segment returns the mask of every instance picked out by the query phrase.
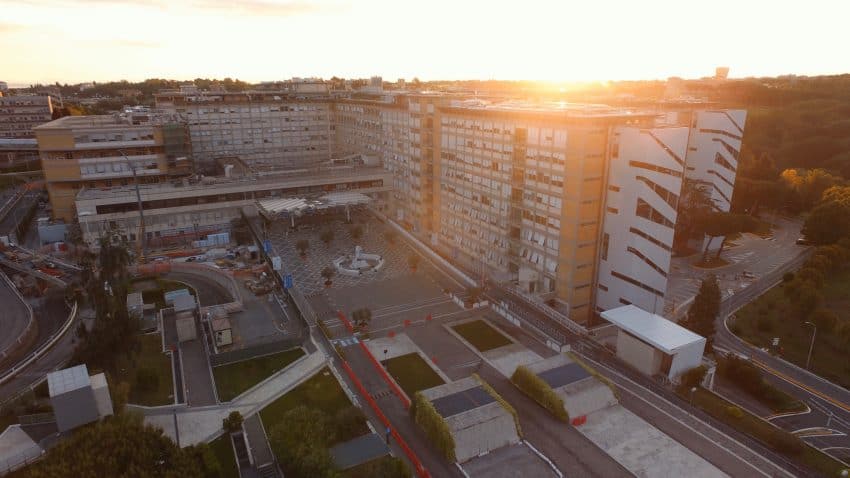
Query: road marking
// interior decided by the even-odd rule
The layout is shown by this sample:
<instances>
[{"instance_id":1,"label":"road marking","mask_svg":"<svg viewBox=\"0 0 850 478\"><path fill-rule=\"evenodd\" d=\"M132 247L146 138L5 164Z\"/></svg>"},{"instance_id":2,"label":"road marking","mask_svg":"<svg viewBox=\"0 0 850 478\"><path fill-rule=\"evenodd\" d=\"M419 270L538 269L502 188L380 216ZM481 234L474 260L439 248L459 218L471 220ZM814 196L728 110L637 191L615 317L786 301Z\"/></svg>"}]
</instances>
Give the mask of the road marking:
<instances>
[{"instance_id":1,"label":"road marking","mask_svg":"<svg viewBox=\"0 0 850 478\"><path fill-rule=\"evenodd\" d=\"M793 475L779 466L768 458L754 451L747 446L741 443L735 439L718 430L711 425L696 418L686 411L662 397L647 389L616 371L591 359L585 355L581 355L583 359L595 364L596 367L606 369L610 373L618 376L623 380L649 392L659 399L664 402L701 423L721 436L725 437L747 451L760 458L787 476L792 477ZM736 453L716 441L709 438L700 431L685 423L683 421L644 398L634 391L621 387L632 395L699 435L711 444L713 444L739 459L743 463L747 465L762 475L768 477L772 476Z\"/></svg>"},{"instance_id":2,"label":"road marking","mask_svg":"<svg viewBox=\"0 0 850 478\"><path fill-rule=\"evenodd\" d=\"M811 388L804 384L770 367L756 358L751 357L752 362L761 368L778 377L832 404L846 411L850 412L850 407L842 402Z\"/></svg>"},{"instance_id":3,"label":"road marking","mask_svg":"<svg viewBox=\"0 0 850 478\"><path fill-rule=\"evenodd\" d=\"M801 438L807 438L829 436L846 436L846 433L836 430L830 428L822 427L806 427L790 432Z\"/></svg>"}]
</instances>

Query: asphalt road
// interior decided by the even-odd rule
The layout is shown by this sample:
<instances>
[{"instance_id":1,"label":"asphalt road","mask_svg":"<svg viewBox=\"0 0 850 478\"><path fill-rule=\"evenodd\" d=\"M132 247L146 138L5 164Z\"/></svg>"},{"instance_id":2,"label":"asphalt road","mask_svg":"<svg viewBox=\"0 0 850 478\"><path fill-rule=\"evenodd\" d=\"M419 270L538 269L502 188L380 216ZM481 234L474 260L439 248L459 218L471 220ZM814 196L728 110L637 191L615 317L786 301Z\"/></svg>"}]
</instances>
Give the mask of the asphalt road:
<instances>
[{"instance_id":1,"label":"asphalt road","mask_svg":"<svg viewBox=\"0 0 850 478\"><path fill-rule=\"evenodd\" d=\"M13 288L14 286L4 278L0 278L0 303L4 309L0 313L0 329L2 329L2 333L0 333L0 351L5 351L13 347L20 336L26 329L31 319L28 309L18 293ZM1 270L0 274L4 274Z\"/></svg>"},{"instance_id":2,"label":"asphalt road","mask_svg":"<svg viewBox=\"0 0 850 478\"><path fill-rule=\"evenodd\" d=\"M784 273L799 268L809 256L810 250L803 250L798 256L758 280L748 287L723 300L720 317L716 325L715 346L722 350L732 351L749 357L766 372L766 378L777 387L808 404L812 412L774 420L776 424L790 431L826 426L828 419L834 434L827 436L806 437L805 440L837 458L843 458L850 468L850 401L850 391L748 344L730 332L725 323L727 317L748 303L754 300L781 280Z\"/></svg>"}]
</instances>

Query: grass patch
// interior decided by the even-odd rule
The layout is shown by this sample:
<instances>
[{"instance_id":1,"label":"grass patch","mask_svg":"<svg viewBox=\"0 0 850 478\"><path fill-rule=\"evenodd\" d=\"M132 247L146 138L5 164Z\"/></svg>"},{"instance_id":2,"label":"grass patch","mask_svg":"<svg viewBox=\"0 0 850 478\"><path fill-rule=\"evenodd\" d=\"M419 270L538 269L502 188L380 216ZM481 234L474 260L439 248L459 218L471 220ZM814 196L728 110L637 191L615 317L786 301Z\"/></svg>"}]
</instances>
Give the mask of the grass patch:
<instances>
[{"instance_id":1,"label":"grass patch","mask_svg":"<svg viewBox=\"0 0 850 478\"><path fill-rule=\"evenodd\" d=\"M416 392L444 384L442 379L416 352L392 358L382 362L395 380L408 396L412 398Z\"/></svg>"},{"instance_id":2,"label":"grass patch","mask_svg":"<svg viewBox=\"0 0 850 478\"><path fill-rule=\"evenodd\" d=\"M341 478L372 478L377 477L408 478L412 476L410 471L404 461L396 457L385 455L385 456L369 461L343 471L341 473Z\"/></svg>"},{"instance_id":3,"label":"grass patch","mask_svg":"<svg viewBox=\"0 0 850 478\"><path fill-rule=\"evenodd\" d=\"M767 422L739 408L715 394L700 387L693 395L693 404L702 409L717 419L731 426L737 430L762 442L769 447L802 464L817 471L825 476L837 476L845 468L843 464L818 450L805 444L797 438ZM691 399L688 391L680 390L678 394L687 400Z\"/></svg>"},{"instance_id":4,"label":"grass patch","mask_svg":"<svg viewBox=\"0 0 850 478\"><path fill-rule=\"evenodd\" d=\"M256 358L236 363L214 367L213 374L220 401L229 401L233 399L276 372L286 367L304 355L304 352L301 347L275 354Z\"/></svg>"},{"instance_id":5,"label":"grass patch","mask_svg":"<svg viewBox=\"0 0 850 478\"><path fill-rule=\"evenodd\" d=\"M259 412L266 430L270 430L283 419L283 415L288 411L300 405L321 410L332 416L344 408L354 407L332 373L326 368L314 376L268 405ZM369 432L365 419L360 422L360 428L337 433L340 441L345 441Z\"/></svg>"},{"instance_id":6,"label":"grass patch","mask_svg":"<svg viewBox=\"0 0 850 478\"><path fill-rule=\"evenodd\" d=\"M129 382L130 390L128 399L129 403L147 406L155 406L172 404L174 400L174 394L171 360L170 356L162 352L162 345L160 333L142 335L138 337L139 353L116 358L119 380ZM145 378L144 375L155 376L155 379Z\"/></svg>"},{"instance_id":7,"label":"grass patch","mask_svg":"<svg viewBox=\"0 0 850 478\"><path fill-rule=\"evenodd\" d=\"M239 478L239 472L232 446L229 434L226 433L209 443L210 449L218 461L221 466L221 473L220 478Z\"/></svg>"},{"instance_id":8,"label":"grass patch","mask_svg":"<svg viewBox=\"0 0 850 478\"><path fill-rule=\"evenodd\" d=\"M481 352L483 352L511 344L512 341L481 319L452 326L453 329L477 349Z\"/></svg>"},{"instance_id":9,"label":"grass patch","mask_svg":"<svg viewBox=\"0 0 850 478\"><path fill-rule=\"evenodd\" d=\"M729 323L732 332L754 345L772 350L772 338L780 337L781 357L801 367L805 367L812 333L811 327L802 325L807 318L797 315L796 308L783 293L783 289L789 283L783 283L771 289L756 300L748 304L736 313L737 318ZM850 352L839 334L826 333L819 328L816 339L811 362L811 371L846 388L850 388ZM824 306L836 314L840 323L850 321L850 270L832 272L820 290L824 298Z\"/></svg>"}]
</instances>

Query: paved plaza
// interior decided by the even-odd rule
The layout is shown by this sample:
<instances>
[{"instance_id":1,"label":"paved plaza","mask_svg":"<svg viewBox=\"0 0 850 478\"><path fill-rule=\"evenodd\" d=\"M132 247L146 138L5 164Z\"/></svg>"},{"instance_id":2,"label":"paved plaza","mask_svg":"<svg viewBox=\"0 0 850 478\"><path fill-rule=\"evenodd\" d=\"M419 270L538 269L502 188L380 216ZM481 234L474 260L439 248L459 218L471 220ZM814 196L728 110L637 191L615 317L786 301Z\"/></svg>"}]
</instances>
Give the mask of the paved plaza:
<instances>
[{"instance_id":1,"label":"paved plaza","mask_svg":"<svg viewBox=\"0 0 850 478\"><path fill-rule=\"evenodd\" d=\"M354 277L337 274L333 277L330 289L345 288L390 279L410 273L408 257L413 251L397 237L391 245L384 236L385 228L378 220L366 215L358 215L350 225L340 220L333 220L325 225L308 227L291 232L285 222L275 222L267 233L276 254L280 254L286 273L292 274L294 283L307 296L323 292L326 288L321 272L326 267L333 267L333 260L342 256L354 254L355 246L360 245L364 253L381 255L384 259L384 265L377 273ZM302 259L295 245L301 240L306 240L310 243L306 255ZM324 230L332 230L335 238L327 245L319 238ZM351 228L359 225L364 233L358 241L351 238Z\"/></svg>"}]
</instances>

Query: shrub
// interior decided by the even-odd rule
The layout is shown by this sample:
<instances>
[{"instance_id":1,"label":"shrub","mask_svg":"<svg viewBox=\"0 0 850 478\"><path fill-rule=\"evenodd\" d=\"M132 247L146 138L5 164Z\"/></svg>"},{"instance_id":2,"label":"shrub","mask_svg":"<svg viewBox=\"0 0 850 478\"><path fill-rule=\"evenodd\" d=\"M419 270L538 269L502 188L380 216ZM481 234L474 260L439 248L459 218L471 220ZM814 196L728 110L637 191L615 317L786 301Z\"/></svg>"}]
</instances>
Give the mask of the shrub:
<instances>
[{"instance_id":1,"label":"shrub","mask_svg":"<svg viewBox=\"0 0 850 478\"><path fill-rule=\"evenodd\" d=\"M325 230L321 233L320 238L326 245L333 241L335 235L333 231L334 230L328 229L326 230Z\"/></svg>"},{"instance_id":2,"label":"shrub","mask_svg":"<svg viewBox=\"0 0 850 478\"><path fill-rule=\"evenodd\" d=\"M817 327L825 332L830 332L834 330L838 322L838 316L832 311L824 307L819 307L811 312L808 317L808 320L814 323Z\"/></svg>"},{"instance_id":3,"label":"shrub","mask_svg":"<svg viewBox=\"0 0 850 478\"><path fill-rule=\"evenodd\" d=\"M524 366L519 366L511 377L511 381L524 393L540 404L558 419L564 422L569 422L569 415L564 405L563 401L549 385L543 380Z\"/></svg>"},{"instance_id":4,"label":"shrub","mask_svg":"<svg viewBox=\"0 0 850 478\"><path fill-rule=\"evenodd\" d=\"M783 282L787 283L792 281L793 280L795 276L793 272L786 272L783 276Z\"/></svg>"},{"instance_id":5,"label":"shrub","mask_svg":"<svg viewBox=\"0 0 850 478\"><path fill-rule=\"evenodd\" d=\"M771 332L774 328L775 325L773 321L771 316L767 314L760 314L756 320L756 325L757 329L761 332Z\"/></svg>"},{"instance_id":6,"label":"shrub","mask_svg":"<svg viewBox=\"0 0 850 478\"><path fill-rule=\"evenodd\" d=\"M707 372L707 368L704 364L699 366L689 369L680 376L680 387L682 387L686 390L700 385Z\"/></svg>"},{"instance_id":7,"label":"shrub","mask_svg":"<svg viewBox=\"0 0 850 478\"><path fill-rule=\"evenodd\" d=\"M431 442L449 462L456 462L455 446L455 442L447 423L441 415L437 412L432 403L419 392L415 392L413 402L409 412L413 415L414 422L417 423Z\"/></svg>"},{"instance_id":8,"label":"shrub","mask_svg":"<svg viewBox=\"0 0 850 478\"><path fill-rule=\"evenodd\" d=\"M232 411L227 417L223 419L222 424L224 430L229 433L234 433L240 430L242 426L243 421L243 417L239 411Z\"/></svg>"},{"instance_id":9,"label":"shrub","mask_svg":"<svg viewBox=\"0 0 850 478\"><path fill-rule=\"evenodd\" d=\"M305 255L307 251L309 248L309 241L305 239L300 239L302 240L297 241L295 246L298 251L301 255Z\"/></svg>"},{"instance_id":10,"label":"shrub","mask_svg":"<svg viewBox=\"0 0 850 478\"><path fill-rule=\"evenodd\" d=\"M731 417L736 419L740 419L744 417L744 413L739 407L735 406L728 406L725 411L727 415Z\"/></svg>"}]
</instances>

